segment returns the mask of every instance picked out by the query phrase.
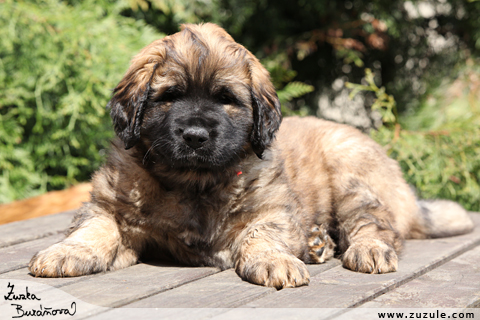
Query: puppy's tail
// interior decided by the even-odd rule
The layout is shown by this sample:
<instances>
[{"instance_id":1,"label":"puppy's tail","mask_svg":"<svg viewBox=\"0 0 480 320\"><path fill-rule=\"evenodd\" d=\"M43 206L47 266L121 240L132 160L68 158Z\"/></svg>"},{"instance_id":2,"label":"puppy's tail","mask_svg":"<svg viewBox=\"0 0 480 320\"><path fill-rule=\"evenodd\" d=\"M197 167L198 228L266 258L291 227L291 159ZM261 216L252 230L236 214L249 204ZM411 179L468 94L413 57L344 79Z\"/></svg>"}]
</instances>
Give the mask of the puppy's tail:
<instances>
[{"instance_id":1,"label":"puppy's tail","mask_svg":"<svg viewBox=\"0 0 480 320\"><path fill-rule=\"evenodd\" d=\"M419 210L418 215L418 220L415 227L411 230L409 238L439 238L459 235L467 233L473 230L474 224L467 212L462 206L455 202L444 200L417 200Z\"/></svg>"}]
</instances>

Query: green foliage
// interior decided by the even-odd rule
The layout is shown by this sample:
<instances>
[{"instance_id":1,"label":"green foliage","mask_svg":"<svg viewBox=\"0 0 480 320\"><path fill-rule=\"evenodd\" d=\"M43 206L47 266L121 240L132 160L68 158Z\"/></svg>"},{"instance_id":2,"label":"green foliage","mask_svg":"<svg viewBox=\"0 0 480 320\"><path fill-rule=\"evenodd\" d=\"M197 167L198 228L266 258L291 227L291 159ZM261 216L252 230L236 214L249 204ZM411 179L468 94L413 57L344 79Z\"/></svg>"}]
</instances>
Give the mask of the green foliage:
<instances>
[{"instance_id":1,"label":"green foliage","mask_svg":"<svg viewBox=\"0 0 480 320\"><path fill-rule=\"evenodd\" d=\"M288 102L294 99L302 96L313 91L314 87L310 85L301 82L293 81L294 82L290 82L282 89L277 91L278 96L280 101L284 103Z\"/></svg>"},{"instance_id":2,"label":"green foliage","mask_svg":"<svg viewBox=\"0 0 480 320\"><path fill-rule=\"evenodd\" d=\"M286 116L293 115L304 115L308 114L308 110L303 109L293 110L291 103L294 99L304 96L304 95L314 91L314 87L299 81L292 81L295 77L297 73L292 69L288 61L288 56L284 53L278 53L280 54L271 55L261 60L262 63L269 72L270 73L272 82L277 89L277 94L282 106L282 114Z\"/></svg>"},{"instance_id":3,"label":"green foliage","mask_svg":"<svg viewBox=\"0 0 480 320\"><path fill-rule=\"evenodd\" d=\"M120 16L114 2L83 1L73 6L57 0L33 1L8 1L0 2L0 94L0 203L33 195L53 189L59 189L79 181L89 180L90 173L99 166L113 133L106 105L113 89L125 71L129 60L138 50L160 36L151 28L145 26L142 22Z\"/></svg>"},{"instance_id":4,"label":"green foliage","mask_svg":"<svg viewBox=\"0 0 480 320\"><path fill-rule=\"evenodd\" d=\"M389 155L399 162L405 175L407 182L416 187L420 197L428 199L435 198L451 199L460 202L466 209L480 212L480 72L464 70L460 77L453 83L445 83L429 95L418 112L412 115L400 117L399 122L394 129L385 126L376 131L371 132L372 137L378 142L384 145Z\"/></svg>"},{"instance_id":5,"label":"green foliage","mask_svg":"<svg viewBox=\"0 0 480 320\"><path fill-rule=\"evenodd\" d=\"M382 119L384 123L396 123L396 103L394 97L385 93L385 87L378 87L375 83L374 74L368 67L365 71L365 81L368 85L356 84L348 82L344 85L348 88L352 90L349 95L349 99L353 99L355 95L362 91L373 92L376 96L375 100L371 107L371 110L380 112Z\"/></svg>"},{"instance_id":6,"label":"green foliage","mask_svg":"<svg viewBox=\"0 0 480 320\"><path fill-rule=\"evenodd\" d=\"M336 54L338 58L339 59L343 59L343 63L347 65L351 64L352 62L355 66L359 67L363 67L364 66L363 55L362 53L356 50L352 50L344 48L340 48L342 49L337 49Z\"/></svg>"}]
</instances>

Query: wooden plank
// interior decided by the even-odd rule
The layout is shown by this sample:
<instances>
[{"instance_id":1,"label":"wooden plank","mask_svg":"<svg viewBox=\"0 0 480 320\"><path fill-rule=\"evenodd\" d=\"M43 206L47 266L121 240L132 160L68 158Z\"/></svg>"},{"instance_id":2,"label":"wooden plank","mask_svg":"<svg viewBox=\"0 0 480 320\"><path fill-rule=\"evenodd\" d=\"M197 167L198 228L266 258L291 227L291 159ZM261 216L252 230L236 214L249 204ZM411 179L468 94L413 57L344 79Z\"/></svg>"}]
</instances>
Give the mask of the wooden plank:
<instances>
[{"instance_id":1,"label":"wooden plank","mask_svg":"<svg viewBox=\"0 0 480 320\"><path fill-rule=\"evenodd\" d=\"M405 284L399 288L378 297L372 301L366 303L361 307L370 308L378 308L382 307L395 308L433 308L438 307L447 308L480 307L480 246L463 254L426 274Z\"/></svg>"},{"instance_id":2,"label":"wooden plank","mask_svg":"<svg viewBox=\"0 0 480 320\"><path fill-rule=\"evenodd\" d=\"M232 268L219 273L174 289L146 298L124 307L141 308L189 308L204 307L208 308L231 307L235 307L249 302L272 292L277 291L273 288L269 288L261 286L256 286L241 280Z\"/></svg>"},{"instance_id":3,"label":"wooden plank","mask_svg":"<svg viewBox=\"0 0 480 320\"><path fill-rule=\"evenodd\" d=\"M296 320L324 318L326 309L300 308L117 308L95 316L86 318L90 320L102 320L111 319L120 320L143 319L182 320L205 319L226 320L243 320L247 319L252 320L287 320L296 319ZM379 317L372 317L370 318L352 318L355 319L376 319Z\"/></svg>"},{"instance_id":4,"label":"wooden plank","mask_svg":"<svg viewBox=\"0 0 480 320\"><path fill-rule=\"evenodd\" d=\"M139 264L131 267L113 272L109 272L61 287L61 290L83 301L100 306L111 307L117 307L185 284L213 274L221 271L217 268L203 267L199 268L187 267L179 267L149 264Z\"/></svg>"},{"instance_id":5,"label":"wooden plank","mask_svg":"<svg viewBox=\"0 0 480 320\"><path fill-rule=\"evenodd\" d=\"M72 220L75 210L73 210L57 214L51 215L38 218L10 223L0 226L0 248L16 244L41 238L60 233L62 233L68 229Z\"/></svg>"},{"instance_id":6,"label":"wooden plank","mask_svg":"<svg viewBox=\"0 0 480 320\"><path fill-rule=\"evenodd\" d=\"M98 314L92 317L84 318L90 320L106 320L110 319L121 320L144 319L180 320L209 319L217 315L221 315L231 310L227 308L115 308L103 313ZM269 319L267 318L250 318L242 317L241 320L248 319ZM221 317L220 319L230 319ZM288 318L292 320L296 318Z\"/></svg>"},{"instance_id":7,"label":"wooden plank","mask_svg":"<svg viewBox=\"0 0 480 320\"><path fill-rule=\"evenodd\" d=\"M307 264L307 268L310 274L310 277L314 277L321 273L341 265L341 261L338 259L330 259L332 260L326 262L322 264Z\"/></svg>"},{"instance_id":8,"label":"wooden plank","mask_svg":"<svg viewBox=\"0 0 480 320\"><path fill-rule=\"evenodd\" d=\"M242 305L266 295L276 292L277 289L254 285L244 281L237 275L233 269L229 269L220 273L210 276L174 289L147 298L125 306L136 308L142 307L149 308L155 307L168 308L233 308ZM312 275L315 275L339 265L339 261L335 259L325 264L319 265L309 265L308 268Z\"/></svg>"},{"instance_id":9,"label":"wooden plank","mask_svg":"<svg viewBox=\"0 0 480 320\"><path fill-rule=\"evenodd\" d=\"M108 319L127 320L135 318L145 318L160 317L163 319L192 319L193 313L196 318L208 318L228 312L234 307L259 298L265 295L276 292L276 289L258 286L242 281L236 274L233 269L230 269L166 291L156 294L126 305L118 309L113 309L105 313L103 313L88 319ZM324 264L320 265L309 265L307 266L311 274L315 275L339 265L339 261L335 259Z\"/></svg>"},{"instance_id":10,"label":"wooden plank","mask_svg":"<svg viewBox=\"0 0 480 320\"><path fill-rule=\"evenodd\" d=\"M35 240L14 245L0 249L0 274L11 271L26 267L31 259L35 253L46 248L51 245L60 241L66 237L62 234L58 234L36 240Z\"/></svg>"},{"instance_id":11,"label":"wooden plank","mask_svg":"<svg viewBox=\"0 0 480 320\"><path fill-rule=\"evenodd\" d=\"M208 318L212 320L221 320L225 319L232 320L242 320L246 319L253 320L287 320L294 319L298 320L311 319L327 319L334 309L328 308L284 308L279 307L275 308L241 308L231 309L227 312ZM375 318L351 318L354 319L377 319ZM190 320L186 316L185 320ZM323 294L328 294L324 292Z\"/></svg>"},{"instance_id":12,"label":"wooden plank","mask_svg":"<svg viewBox=\"0 0 480 320\"><path fill-rule=\"evenodd\" d=\"M116 271L80 277L51 279L27 277L22 273L9 272L1 276L9 275L10 277L0 278L1 290L7 292L6 283L14 284L16 288L20 288L17 293L25 293L25 288L28 287L28 291L42 297L42 304L52 306L70 306L73 301L77 304L77 310L76 317L81 319L111 310L113 309L104 306L113 307L120 306L156 293L171 289L220 271L215 268L197 268L177 267L149 264L139 264L134 266ZM6 307L4 301L0 301L0 310L12 311L9 302ZM29 303L24 309L28 310L27 306L33 304ZM51 287L53 283L57 288Z\"/></svg>"},{"instance_id":13,"label":"wooden plank","mask_svg":"<svg viewBox=\"0 0 480 320\"><path fill-rule=\"evenodd\" d=\"M182 320L204 319L233 320L287 320L296 319L300 320L307 319L318 319L325 315L324 309L300 308L188 308L117 308L97 315L92 317L84 318L91 320L102 320L111 319L120 320L143 319ZM367 319L365 318L356 318L359 319Z\"/></svg>"},{"instance_id":14,"label":"wooden plank","mask_svg":"<svg viewBox=\"0 0 480 320\"><path fill-rule=\"evenodd\" d=\"M432 240L411 240L407 241L399 263L399 271L393 273L372 275L353 272L339 266L312 277L310 285L293 289L285 289L245 305L245 307L264 308L275 308L279 307L296 308L345 308L358 306L415 278L450 260L464 252L471 249L480 244L480 215L474 213L472 217L477 227L472 233L456 237Z\"/></svg>"},{"instance_id":15,"label":"wooden plank","mask_svg":"<svg viewBox=\"0 0 480 320\"><path fill-rule=\"evenodd\" d=\"M48 285L54 287L60 287L68 285L72 283L82 281L89 277L99 276L100 274L91 275L87 276L79 277L52 278L35 277L29 274L28 268L23 268L1 274L0 275L0 279L10 280L15 281L17 280L26 281Z\"/></svg>"}]
</instances>

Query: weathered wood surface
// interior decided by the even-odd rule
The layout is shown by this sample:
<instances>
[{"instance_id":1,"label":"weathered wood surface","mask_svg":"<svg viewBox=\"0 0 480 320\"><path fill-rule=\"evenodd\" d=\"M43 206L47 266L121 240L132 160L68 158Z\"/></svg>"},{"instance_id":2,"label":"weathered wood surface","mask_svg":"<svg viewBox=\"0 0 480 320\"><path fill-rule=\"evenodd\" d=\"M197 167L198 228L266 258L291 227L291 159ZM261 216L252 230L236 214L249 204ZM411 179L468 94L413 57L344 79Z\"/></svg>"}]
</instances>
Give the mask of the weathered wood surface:
<instances>
[{"instance_id":1,"label":"weathered wood surface","mask_svg":"<svg viewBox=\"0 0 480 320\"><path fill-rule=\"evenodd\" d=\"M396 308L406 308L410 307L423 308L447 307L454 308L460 306L465 306L468 308L480 307L480 245L472 250L465 253L437 268L407 283L395 290L379 297L363 305L362 307L371 308L387 307Z\"/></svg>"},{"instance_id":2,"label":"weathered wood surface","mask_svg":"<svg viewBox=\"0 0 480 320\"><path fill-rule=\"evenodd\" d=\"M375 310L381 308L475 308L480 306L480 214L471 214L477 227L472 233L462 236L431 240L412 240L406 241L397 272L379 275L361 274L344 269L336 258L322 265L309 265L311 285L293 289L276 290L250 284L241 280L232 269L223 271L215 268L195 268L149 263L143 263L121 270L82 277L49 279L30 276L26 267L32 255L37 251L62 239L63 233L69 226L73 212L61 214L0 226L0 281L0 299L7 293L7 284L12 283L18 287L27 286L49 301L61 305L69 304L75 300L78 304L76 318L109 319L124 319L156 317L179 319L190 319L193 313L195 317L239 319L246 317L256 318L253 310L262 313L262 317L281 319L290 317L347 318L362 310ZM14 315L9 301L0 300L0 319L5 312Z\"/></svg>"},{"instance_id":3,"label":"weathered wood surface","mask_svg":"<svg viewBox=\"0 0 480 320\"><path fill-rule=\"evenodd\" d=\"M21 221L0 225L0 248L23 242L41 238L51 235L61 233L63 234L68 228L72 220L75 211L72 210L58 214L41 217L39 218Z\"/></svg>"},{"instance_id":4,"label":"weathered wood surface","mask_svg":"<svg viewBox=\"0 0 480 320\"><path fill-rule=\"evenodd\" d=\"M27 266L30 260L35 253L59 241L64 238L64 235L56 234L57 235L50 236L36 240L16 244L12 246L6 247L0 249L0 273L6 272L18 269Z\"/></svg>"}]
</instances>

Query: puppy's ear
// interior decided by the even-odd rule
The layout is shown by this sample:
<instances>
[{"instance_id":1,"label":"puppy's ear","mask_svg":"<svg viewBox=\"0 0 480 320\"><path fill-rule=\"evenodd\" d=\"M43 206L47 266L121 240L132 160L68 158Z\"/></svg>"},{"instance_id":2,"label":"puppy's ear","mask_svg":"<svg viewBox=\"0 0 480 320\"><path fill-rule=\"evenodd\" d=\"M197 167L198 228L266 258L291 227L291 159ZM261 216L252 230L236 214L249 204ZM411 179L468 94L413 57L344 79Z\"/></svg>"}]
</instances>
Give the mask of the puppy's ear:
<instances>
[{"instance_id":1,"label":"puppy's ear","mask_svg":"<svg viewBox=\"0 0 480 320\"><path fill-rule=\"evenodd\" d=\"M270 146L274 140L276 131L278 130L282 120L280 100L279 100L274 87L270 80L270 77L268 72L254 56L251 65L251 69L252 85L251 92L253 112L253 129L251 135L251 143L253 150L261 160L266 148Z\"/></svg>"},{"instance_id":2,"label":"puppy's ear","mask_svg":"<svg viewBox=\"0 0 480 320\"><path fill-rule=\"evenodd\" d=\"M136 70L131 67L123 79L114 90L114 95L106 107L111 109L110 114L113 121L115 131L118 136L125 143L125 149L130 149L137 143L140 137L140 131L147 102L151 89L151 85L157 68L159 64L157 61L151 68L151 64L144 65L141 70Z\"/></svg>"}]
</instances>

